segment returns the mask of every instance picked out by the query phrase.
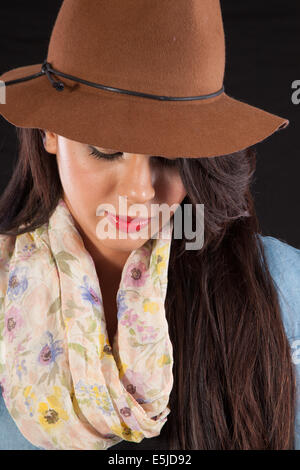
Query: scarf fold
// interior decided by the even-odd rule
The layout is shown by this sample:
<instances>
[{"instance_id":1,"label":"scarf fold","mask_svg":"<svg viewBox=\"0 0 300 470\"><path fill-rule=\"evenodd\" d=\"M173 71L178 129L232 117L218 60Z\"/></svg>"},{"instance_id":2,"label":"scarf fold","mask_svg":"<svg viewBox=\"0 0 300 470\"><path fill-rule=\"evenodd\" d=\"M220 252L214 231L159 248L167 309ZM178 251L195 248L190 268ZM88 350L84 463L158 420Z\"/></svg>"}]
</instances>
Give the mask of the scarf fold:
<instances>
[{"instance_id":1,"label":"scarf fold","mask_svg":"<svg viewBox=\"0 0 300 470\"><path fill-rule=\"evenodd\" d=\"M173 353L164 306L167 287L167 279L173 224L171 219L158 238L151 238L141 247L131 252L125 264L116 298L118 313L117 331L111 346L108 338L101 291L93 259L86 249L64 200L60 199L48 222L35 230L15 237L0 236L0 341L1 348L0 376L4 399L8 410L22 434L34 445L45 449L92 450L104 450L123 440L136 442L159 435L170 411L168 403L173 384Z\"/></svg>"}]
</instances>

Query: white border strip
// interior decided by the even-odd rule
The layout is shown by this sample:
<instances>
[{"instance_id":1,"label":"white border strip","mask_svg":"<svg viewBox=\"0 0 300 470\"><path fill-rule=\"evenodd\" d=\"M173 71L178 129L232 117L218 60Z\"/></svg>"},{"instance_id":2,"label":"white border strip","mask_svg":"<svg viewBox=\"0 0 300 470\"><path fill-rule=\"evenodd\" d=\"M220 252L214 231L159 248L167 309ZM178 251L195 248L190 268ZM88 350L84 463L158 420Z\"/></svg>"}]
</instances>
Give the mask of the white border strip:
<instances>
[{"instance_id":1,"label":"white border strip","mask_svg":"<svg viewBox=\"0 0 300 470\"><path fill-rule=\"evenodd\" d=\"M5 82L0 80L0 104L6 104L6 87Z\"/></svg>"}]
</instances>

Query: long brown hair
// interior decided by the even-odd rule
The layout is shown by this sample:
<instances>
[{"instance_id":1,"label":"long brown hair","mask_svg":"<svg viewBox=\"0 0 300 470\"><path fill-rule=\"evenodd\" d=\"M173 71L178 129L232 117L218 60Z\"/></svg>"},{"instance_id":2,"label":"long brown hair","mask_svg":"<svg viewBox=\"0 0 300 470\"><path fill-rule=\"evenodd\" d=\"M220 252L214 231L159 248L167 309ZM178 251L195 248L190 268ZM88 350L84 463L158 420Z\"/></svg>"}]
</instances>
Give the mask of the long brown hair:
<instances>
[{"instance_id":1,"label":"long brown hair","mask_svg":"<svg viewBox=\"0 0 300 470\"><path fill-rule=\"evenodd\" d=\"M171 411L163 429L168 437L169 449L199 449L231 450L270 449L294 449L295 396L296 392L295 376L290 349L283 325L277 292L267 265L263 244L259 236L260 230L250 189L256 164L255 146L232 154L216 157L194 159L178 158L178 166L187 195L182 204L191 203L194 215L196 204L205 204L204 246L198 251L185 250L185 238L172 240L169 267L166 312L174 355L174 383L169 404ZM13 175L0 199L0 234L15 235L33 230L48 221L63 193L55 157L45 152L40 129L16 128L19 144L19 156Z\"/></svg>"}]
</instances>

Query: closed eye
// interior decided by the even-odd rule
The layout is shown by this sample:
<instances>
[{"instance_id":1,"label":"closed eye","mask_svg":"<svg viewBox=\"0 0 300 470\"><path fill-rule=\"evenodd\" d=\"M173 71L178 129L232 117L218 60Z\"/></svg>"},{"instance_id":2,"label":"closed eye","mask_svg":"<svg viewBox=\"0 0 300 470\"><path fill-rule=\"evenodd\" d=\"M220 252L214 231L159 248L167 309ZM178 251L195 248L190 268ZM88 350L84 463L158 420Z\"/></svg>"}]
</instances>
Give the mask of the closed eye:
<instances>
[{"instance_id":1,"label":"closed eye","mask_svg":"<svg viewBox=\"0 0 300 470\"><path fill-rule=\"evenodd\" d=\"M95 148L93 146L89 146L90 150L91 150L90 155L95 156L97 160L98 159L115 160L123 158L123 153L119 152L114 154L109 154L103 153L99 151Z\"/></svg>"},{"instance_id":2,"label":"closed eye","mask_svg":"<svg viewBox=\"0 0 300 470\"><path fill-rule=\"evenodd\" d=\"M91 149L90 155L94 156L97 159L101 159L114 161L123 159L124 158L124 154L122 152L118 152L113 154L109 154L101 152L94 147L93 146L89 146L90 151ZM154 156L150 158L155 162L162 166L175 166L176 164L177 159L169 159L159 156Z\"/></svg>"}]
</instances>

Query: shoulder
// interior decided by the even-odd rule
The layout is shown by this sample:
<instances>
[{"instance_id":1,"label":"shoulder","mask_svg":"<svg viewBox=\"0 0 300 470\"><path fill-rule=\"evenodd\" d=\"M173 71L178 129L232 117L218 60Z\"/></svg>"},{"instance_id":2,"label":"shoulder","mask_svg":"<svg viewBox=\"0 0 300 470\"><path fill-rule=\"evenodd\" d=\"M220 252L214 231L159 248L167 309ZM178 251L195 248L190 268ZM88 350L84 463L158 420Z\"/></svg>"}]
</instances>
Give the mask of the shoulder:
<instances>
[{"instance_id":1,"label":"shoulder","mask_svg":"<svg viewBox=\"0 0 300 470\"><path fill-rule=\"evenodd\" d=\"M295 367L297 390L300 390L300 250L286 243L286 242L270 236L260 236L263 243L265 253L271 275L278 290L280 304L283 322L291 349L291 353L292 361ZM300 450L300 393L297 394L295 425L295 450Z\"/></svg>"},{"instance_id":2,"label":"shoulder","mask_svg":"<svg viewBox=\"0 0 300 470\"><path fill-rule=\"evenodd\" d=\"M7 286L8 275L9 269L9 262L14 250L15 242L16 237L8 235L0 235L0 298L5 294Z\"/></svg>"},{"instance_id":3,"label":"shoulder","mask_svg":"<svg viewBox=\"0 0 300 470\"><path fill-rule=\"evenodd\" d=\"M300 249L288 244L288 243L283 240L270 236L265 236L258 234L263 243L265 250L266 255L271 265L275 267L280 268L283 263L291 262L292 264L298 271L300 274Z\"/></svg>"},{"instance_id":4,"label":"shoulder","mask_svg":"<svg viewBox=\"0 0 300 470\"><path fill-rule=\"evenodd\" d=\"M4 301L8 285L9 275L9 269L10 259L13 253L14 248L15 244L15 236L1 235L0 233L0 378L3 371L5 361L4 358L4 345L2 340L2 336L4 327Z\"/></svg>"},{"instance_id":5,"label":"shoulder","mask_svg":"<svg viewBox=\"0 0 300 470\"><path fill-rule=\"evenodd\" d=\"M0 234L0 323L2 319L1 316L1 307L7 290L9 273L9 267L11 256L12 256L15 244L15 237L11 236L3 235Z\"/></svg>"},{"instance_id":6,"label":"shoulder","mask_svg":"<svg viewBox=\"0 0 300 470\"><path fill-rule=\"evenodd\" d=\"M293 246L280 239L270 236L265 236L259 235L264 247L265 254L269 270L277 289L284 322L288 336L292 336L296 333L300 335L300 249Z\"/></svg>"}]
</instances>

